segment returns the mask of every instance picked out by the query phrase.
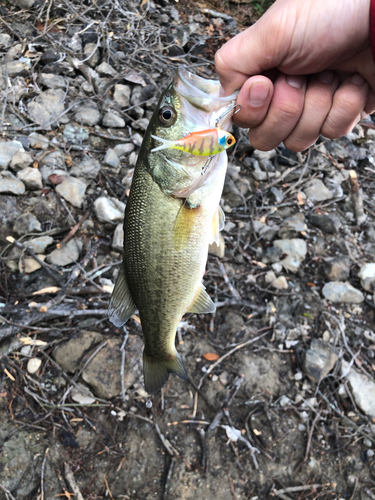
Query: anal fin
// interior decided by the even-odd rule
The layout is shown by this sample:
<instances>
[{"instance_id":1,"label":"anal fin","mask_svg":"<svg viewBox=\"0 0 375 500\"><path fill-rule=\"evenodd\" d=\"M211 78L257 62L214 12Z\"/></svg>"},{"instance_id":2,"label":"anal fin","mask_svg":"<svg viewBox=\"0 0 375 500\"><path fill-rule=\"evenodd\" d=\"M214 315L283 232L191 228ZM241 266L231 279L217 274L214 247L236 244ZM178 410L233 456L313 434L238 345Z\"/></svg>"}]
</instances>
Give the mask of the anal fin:
<instances>
[{"instance_id":1,"label":"anal fin","mask_svg":"<svg viewBox=\"0 0 375 500\"><path fill-rule=\"evenodd\" d=\"M129 318L133 315L137 308L131 295L126 280L124 263L122 264L111 298L108 311L109 320L117 327L123 326Z\"/></svg>"},{"instance_id":2,"label":"anal fin","mask_svg":"<svg viewBox=\"0 0 375 500\"><path fill-rule=\"evenodd\" d=\"M192 303L187 312L192 313L200 314L209 313L215 313L216 309L215 305L210 297L206 291L204 286L201 284L199 289Z\"/></svg>"}]
</instances>

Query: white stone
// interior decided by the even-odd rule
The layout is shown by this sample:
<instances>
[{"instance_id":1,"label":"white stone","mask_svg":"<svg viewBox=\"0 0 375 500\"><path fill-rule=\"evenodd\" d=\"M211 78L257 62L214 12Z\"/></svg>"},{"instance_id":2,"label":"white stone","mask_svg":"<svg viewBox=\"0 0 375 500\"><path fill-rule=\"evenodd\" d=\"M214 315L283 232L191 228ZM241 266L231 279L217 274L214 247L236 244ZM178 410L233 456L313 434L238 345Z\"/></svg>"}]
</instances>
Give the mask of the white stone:
<instances>
[{"instance_id":1,"label":"white stone","mask_svg":"<svg viewBox=\"0 0 375 500\"><path fill-rule=\"evenodd\" d=\"M21 180L29 190L38 190L43 189L42 176L40 171L36 168L27 167L17 173L17 178Z\"/></svg>"},{"instance_id":2,"label":"white stone","mask_svg":"<svg viewBox=\"0 0 375 500\"><path fill-rule=\"evenodd\" d=\"M94 203L95 210L97 215L98 219L105 222L116 223L122 222L124 218L125 204L114 198L100 197Z\"/></svg>"},{"instance_id":3,"label":"white stone","mask_svg":"<svg viewBox=\"0 0 375 500\"><path fill-rule=\"evenodd\" d=\"M325 284L322 290L324 297L334 303L359 303L363 302L364 298L363 293L359 290L355 288L348 282L333 281Z\"/></svg>"},{"instance_id":4,"label":"white stone","mask_svg":"<svg viewBox=\"0 0 375 500\"><path fill-rule=\"evenodd\" d=\"M324 184L320 179L313 179L307 186L304 190L307 197L310 201L316 201L320 202L325 200L332 199L333 195L332 193Z\"/></svg>"},{"instance_id":5,"label":"white stone","mask_svg":"<svg viewBox=\"0 0 375 500\"><path fill-rule=\"evenodd\" d=\"M349 371L349 365L346 361L342 360L341 369L341 375L346 377L352 390L355 401L360 409L368 416L375 419L375 382L351 366Z\"/></svg>"},{"instance_id":6,"label":"white stone","mask_svg":"<svg viewBox=\"0 0 375 500\"><path fill-rule=\"evenodd\" d=\"M307 246L305 241L298 238L287 240L275 240L274 246L280 248L285 255L287 256L280 262L285 269L295 273L297 272L300 265L305 258L307 251Z\"/></svg>"},{"instance_id":7,"label":"white stone","mask_svg":"<svg viewBox=\"0 0 375 500\"><path fill-rule=\"evenodd\" d=\"M284 276L280 276L276 278L271 284L272 287L283 290L288 289L288 283L285 277Z\"/></svg>"},{"instance_id":8,"label":"white stone","mask_svg":"<svg viewBox=\"0 0 375 500\"><path fill-rule=\"evenodd\" d=\"M30 358L27 364L27 371L31 374L32 374L36 373L39 369L42 363L41 359L37 358Z\"/></svg>"},{"instance_id":9,"label":"white stone","mask_svg":"<svg viewBox=\"0 0 375 500\"><path fill-rule=\"evenodd\" d=\"M375 263L368 263L364 265L363 265L360 270L358 274L358 276L361 280L361 284L363 288L367 291L373 291L375 287Z\"/></svg>"},{"instance_id":10,"label":"white stone","mask_svg":"<svg viewBox=\"0 0 375 500\"><path fill-rule=\"evenodd\" d=\"M114 232L113 240L112 242L112 246L113 248L122 250L124 245L124 235L123 224L118 224Z\"/></svg>"}]
</instances>

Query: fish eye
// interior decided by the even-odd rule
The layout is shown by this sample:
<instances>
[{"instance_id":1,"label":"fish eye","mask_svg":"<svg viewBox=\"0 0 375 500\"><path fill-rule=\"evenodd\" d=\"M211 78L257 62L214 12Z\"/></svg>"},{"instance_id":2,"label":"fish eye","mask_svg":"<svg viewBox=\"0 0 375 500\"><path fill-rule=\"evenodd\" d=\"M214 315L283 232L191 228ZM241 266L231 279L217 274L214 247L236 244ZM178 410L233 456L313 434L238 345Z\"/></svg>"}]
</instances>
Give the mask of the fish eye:
<instances>
[{"instance_id":1,"label":"fish eye","mask_svg":"<svg viewBox=\"0 0 375 500\"><path fill-rule=\"evenodd\" d=\"M164 106L160 109L159 114L159 120L162 124L167 125L171 125L175 122L176 116L175 110L172 107L168 106Z\"/></svg>"}]
</instances>

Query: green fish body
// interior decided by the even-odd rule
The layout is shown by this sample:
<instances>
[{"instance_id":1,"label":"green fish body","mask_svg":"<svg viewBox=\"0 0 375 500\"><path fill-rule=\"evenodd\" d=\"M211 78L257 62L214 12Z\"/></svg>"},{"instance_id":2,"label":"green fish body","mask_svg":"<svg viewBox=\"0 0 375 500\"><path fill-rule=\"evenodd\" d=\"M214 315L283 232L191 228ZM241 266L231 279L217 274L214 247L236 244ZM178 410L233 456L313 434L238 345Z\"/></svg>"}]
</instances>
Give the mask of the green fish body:
<instances>
[{"instance_id":1,"label":"green fish body","mask_svg":"<svg viewBox=\"0 0 375 500\"><path fill-rule=\"evenodd\" d=\"M166 382L171 372L186 380L187 376L182 360L175 347L176 328L185 312L206 313L215 311L215 306L201 283L205 270L209 244L218 240L218 234L224 223L224 217L219 205L227 167L227 157L225 152L214 156L207 166L207 159L176 150L151 151L155 145L154 135L170 140L180 137L183 130L207 127L235 102L235 96L219 98L218 82L201 79L181 68L174 81L162 96L146 132L139 155L125 212L124 231L124 262L113 292L109 309L109 318L117 326L122 326L133 313L138 309L144 335L144 375L146 392L151 393L158 391Z\"/></svg>"}]
</instances>

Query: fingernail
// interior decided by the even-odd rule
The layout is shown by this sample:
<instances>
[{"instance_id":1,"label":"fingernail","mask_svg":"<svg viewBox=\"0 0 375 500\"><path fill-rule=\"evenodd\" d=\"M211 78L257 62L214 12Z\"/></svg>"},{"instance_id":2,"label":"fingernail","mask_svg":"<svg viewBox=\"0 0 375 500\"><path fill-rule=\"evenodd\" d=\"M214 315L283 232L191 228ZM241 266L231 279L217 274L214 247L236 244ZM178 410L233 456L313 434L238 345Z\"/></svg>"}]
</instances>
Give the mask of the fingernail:
<instances>
[{"instance_id":1,"label":"fingernail","mask_svg":"<svg viewBox=\"0 0 375 500\"><path fill-rule=\"evenodd\" d=\"M269 93L269 86L264 84L265 83L254 83L250 88L249 98L251 106L260 106L265 102L268 97Z\"/></svg>"},{"instance_id":2,"label":"fingernail","mask_svg":"<svg viewBox=\"0 0 375 500\"><path fill-rule=\"evenodd\" d=\"M352 83L358 86L362 86L365 82L364 78L360 75L358 74L354 74L351 78L351 83Z\"/></svg>"},{"instance_id":3,"label":"fingernail","mask_svg":"<svg viewBox=\"0 0 375 500\"><path fill-rule=\"evenodd\" d=\"M304 83L304 76L294 75L287 75L286 78L287 83L294 88L302 88L302 87Z\"/></svg>"},{"instance_id":4,"label":"fingernail","mask_svg":"<svg viewBox=\"0 0 375 500\"><path fill-rule=\"evenodd\" d=\"M362 111L360 115L361 120L362 119L366 119L369 118L370 115L365 111Z\"/></svg>"},{"instance_id":5,"label":"fingernail","mask_svg":"<svg viewBox=\"0 0 375 500\"><path fill-rule=\"evenodd\" d=\"M319 73L317 74L318 78L321 82L329 84L333 82L334 76L334 72L332 71L326 70Z\"/></svg>"}]
</instances>

